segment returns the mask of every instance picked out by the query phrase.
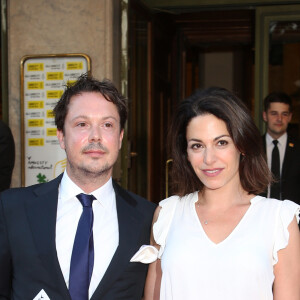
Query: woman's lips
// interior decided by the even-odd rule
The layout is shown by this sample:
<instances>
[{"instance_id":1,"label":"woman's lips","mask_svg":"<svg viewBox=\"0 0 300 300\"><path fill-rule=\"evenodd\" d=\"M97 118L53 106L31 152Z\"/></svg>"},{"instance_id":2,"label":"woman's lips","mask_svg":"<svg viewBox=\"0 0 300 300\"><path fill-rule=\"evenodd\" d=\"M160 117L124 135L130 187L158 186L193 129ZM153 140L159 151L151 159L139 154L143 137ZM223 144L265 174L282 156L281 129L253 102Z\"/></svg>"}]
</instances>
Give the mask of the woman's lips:
<instances>
[{"instance_id":1,"label":"woman's lips","mask_svg":"<svg viewBox=\"0 0 300 300\"><path fill-rule=\"evenodd\" d=\"M223 169L221 168L217 168L215 169L203 169L202 171L205 175L209 177L213 177L219 175Z\"/></svg>"}]
</instances>

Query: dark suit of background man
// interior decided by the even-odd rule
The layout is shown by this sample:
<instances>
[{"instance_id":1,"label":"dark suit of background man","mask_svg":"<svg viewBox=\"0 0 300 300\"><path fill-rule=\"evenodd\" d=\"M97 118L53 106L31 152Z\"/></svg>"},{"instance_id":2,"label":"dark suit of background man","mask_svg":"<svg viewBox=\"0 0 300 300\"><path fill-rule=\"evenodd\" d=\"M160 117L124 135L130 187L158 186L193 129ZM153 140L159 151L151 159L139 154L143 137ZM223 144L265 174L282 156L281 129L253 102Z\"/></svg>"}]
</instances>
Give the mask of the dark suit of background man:
<instances>
[{"instance_id":1,"label":"dark suit of background man","mask_svg":"<svg viewBox=\"0 0 300 300\"><path fill-rule=\"evenodd\" d=\"M10 129L1 119L0 121L0 192L10 187L12 175L13 170L15 161L15 146L13 137Z\"/></svg>"},{"instance_id":2,"label":"dark suit of background man","mask_svg":"<svg viewBox=\"0 0 300 300\"><path fill-rule=\"evenodd\" d=\"M292 118L292 102L289 96L282 92L273 92L266 97L264 101L264 107L263 118L266 123L267 131L263 138L263 143L266 151L269 168L271 169L272 161L272 152L274 147L273 140L278 140L278 145L280 160L280 178L279 182L280 194L279 198L282 200L284 199L288 199L300 204L300 140L293 138L287 134L287 127ZM268 196L270 196L271 185L268 190Z\"/></svg>"},{"instance_id":3,"label":"dark suit of background man","mask_svg":"<svg viewBox=\"0 0 300 300\"><path fill-rule=\"evenodd\" d=\"M131 258L143 244L149 244L149 235L155 205L148 201L123 189L112 180L112 170L121 146L127 114L125 100L108 80L100 82L86 75L82 75L76 84L67 88L54 110L58 138L61 148L65 150L67 157L66 171L57 178L47 183L16 189L7 190L1 194L0 211L0 299L42 299L63 300L70 299L115 300L120 299L141 300L147 268L146 264L129 262ZM78 228L86 225L87 217L90 223L93 215L93 235L88 234L88 244L84 245L86 252L77 250L85 243L76 241L86 237ZM78 197L82 192L90 201L92 208L81 204ZM73 290L84 283L88 278L87 289L81 288L71 297L71 280ZM91 194L96 198L93 202L87 194ZM75 251L80 256L72 260ZM75 265L80 261L81 266L76 269ZM90 258L94 250L94 258ZM83 256L87 260L81 260Z\"/></svg>"}]
</instances>

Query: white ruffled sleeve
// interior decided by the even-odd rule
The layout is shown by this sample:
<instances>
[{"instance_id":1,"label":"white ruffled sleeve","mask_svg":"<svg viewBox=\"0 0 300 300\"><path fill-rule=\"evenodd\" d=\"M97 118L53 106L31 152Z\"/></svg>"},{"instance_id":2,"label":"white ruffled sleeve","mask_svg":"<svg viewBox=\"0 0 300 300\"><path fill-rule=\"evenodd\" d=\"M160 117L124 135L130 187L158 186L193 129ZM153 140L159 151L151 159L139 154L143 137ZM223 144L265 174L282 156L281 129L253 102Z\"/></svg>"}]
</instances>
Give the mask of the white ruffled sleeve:
<instances>
[{"instance_id":1,"label":"white ruffled sleeve","mask_svg":"<svg viewBox=\"0 0 300 300\"><path fill-rule=\"evenodd\" d=\"M172 221L176 206L177 202L178 202L179 198L178 196L173 196L162 201L158 204L161 208L157 221L153 224L153 232L154 238L157 244L161 246L159 252L154 246L148 245L142 245L138 251L134 255L129 262L140 262L146 264L151 263L160 258L164 250L166 238Z\"/></svg>"},{"instance_id":2,"label":"white ruffled sleeve","mask_svg":"<svg viewBox=\"0 0 300 300\"><path fill-rule=\"evenodd\" d=\"M288 227L296 215L297 222L299 223L299 219L300 207L299 205L293 202L288 200L284 200L281 204L279 209L279 213L277 223L277 228L275 234L275 242L273 252L273 265L275 265L278 261L278 251L285 248L288 244L289 240L289 234Z\"/></svg>"},{"instance_id":3,"label":"white ruffled sleeve","mask_svg":"<svg viewBox=\"0 0 300 300\"><path fill-rule=\"evenodd\" d=\"M160 245L159 253L158 254L158 258L161 258L162 255L164 250L167 237L173 218L175 212L176 206L180 198L177 196L173 196L159 202L159 206L161 207L157 221L154 223L153 228L153 234L155 242L159 245Z\"/></svg>"}]
</instances>

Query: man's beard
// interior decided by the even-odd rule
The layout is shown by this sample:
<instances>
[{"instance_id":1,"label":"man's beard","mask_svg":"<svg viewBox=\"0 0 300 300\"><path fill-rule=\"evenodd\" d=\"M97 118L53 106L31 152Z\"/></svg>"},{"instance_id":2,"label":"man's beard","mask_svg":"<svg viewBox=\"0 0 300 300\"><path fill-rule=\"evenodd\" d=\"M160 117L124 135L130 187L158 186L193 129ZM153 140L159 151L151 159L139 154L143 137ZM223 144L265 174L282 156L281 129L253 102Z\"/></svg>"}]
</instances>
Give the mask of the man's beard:
<instances>
[{"instance_id":1,"label":"man's beard","mask_svg":"<svg viewBox=\"0 0 300 300\"><path fill-rule=\"evenodd\" d=\"M67 159L68 164L73 175L79 179L82 178L83 180L88 178L93 179L101 178L102 177L106 177L111 171L113 167L113 163L111 166L107 161L104 165L97 169L93 169L93 167L88 165L76 165L71 162L68 158L68 151L66 151ZM82 154L83 153L90 150L100 150L107 153L108 151L109 150L100 143L90 143L81 150Z\"/></svg>"},{"instance_id":2,"label":"man's beard","mask_svg":"<svg viewBox=\"0 0 300 300\"><path fill-rule=\"evenodd\" d=\"M77 168L75 167L71 164L69 164L71 169L75 172L73 173L78 173L78 171L83 175L89 178L96 178L100 177L105 176L112 170L113 166L107 163L99 169L94 171L95 170L91 170L91 169L84 166L78 166Z\"/></svg>"}]
</instances>

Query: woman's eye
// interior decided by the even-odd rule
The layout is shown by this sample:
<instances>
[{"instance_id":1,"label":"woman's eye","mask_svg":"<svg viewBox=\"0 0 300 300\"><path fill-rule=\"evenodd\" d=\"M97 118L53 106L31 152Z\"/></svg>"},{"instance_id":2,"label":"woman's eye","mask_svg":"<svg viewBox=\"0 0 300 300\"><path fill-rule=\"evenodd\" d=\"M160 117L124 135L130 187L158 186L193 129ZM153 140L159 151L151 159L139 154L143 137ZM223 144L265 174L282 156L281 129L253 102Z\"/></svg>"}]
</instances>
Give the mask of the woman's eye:
<instances>
[{"instance_id":1,"label":"woman's eye","mask_svg":"<svg viewBox=\"0 0 300 300\"><path fill-rule=\"evenodd\" d=\"M191 147L193 149L199 149L203 146L200 144L192 144Z\"/></svg>"},{"instance_id":2,"label":"woman's eye","mask_svg":"<svg viewBox=\"0 0 300 300\"><path fill-rule=\"evenodd\" d=\"M218 145L223 146L227 145L229 143L225 140L220 140L219 142L218 140Z\"/></svg>"}]
</instances>

